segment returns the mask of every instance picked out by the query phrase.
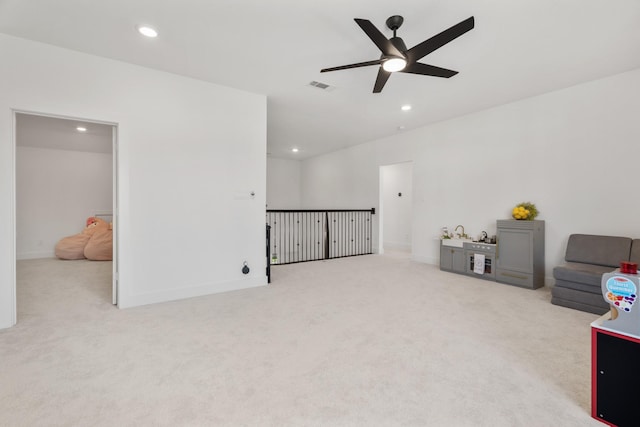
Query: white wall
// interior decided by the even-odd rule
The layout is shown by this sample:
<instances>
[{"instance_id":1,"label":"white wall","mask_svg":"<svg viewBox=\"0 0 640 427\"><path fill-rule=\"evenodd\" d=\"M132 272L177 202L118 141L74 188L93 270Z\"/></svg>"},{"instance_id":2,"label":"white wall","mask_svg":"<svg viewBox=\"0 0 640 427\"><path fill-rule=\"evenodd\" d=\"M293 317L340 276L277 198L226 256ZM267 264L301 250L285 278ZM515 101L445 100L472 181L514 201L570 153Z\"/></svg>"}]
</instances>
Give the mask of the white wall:
<instances>
[{"instance_id":1,"label":"white wall","mask_svg":"<svg viewBox=\"0 0 640 427\"><path fill-rule=\"evenodd\" d=\"M301 162L297 160L275 158L267 157L267 209L301 209Z\"/></svg>"},{"instance_id":2,"label":"white wall","mask_svg":"<svg viewBox=\"0 0 640 427\"><path fill-rule=\"evenodd\" d=\"M0 184L0 327L9 327L15 322L14 301L14 153L12 109L99 120L118 124L119 154L118 188L119 212L120 307L126 307L266 284L264 248L264 210L266 202L266 97L187 78L12 37L0 35L0 52L4 66L0 68ZM247 277L240 272L245 260L252 269Z\"/></svg>"},{"instance_id":3,"label":"white wall","mask_svg":"<svg viewBox=\"0 0 640 427\"><path fill-rule=\"evenodd\" d=\"M16 251L18 259L53 257L56 243L63 237L81 232L85 226L86 218L100 212L112 212L112 178L113 156L108 154L17 146L16 158Z\"/></svg>"},{"instance_id":4,"label":"white wall","mask_svg":"<svg viewBox=\"0 0 640 427\"><path fill-rule=\"evenodd\" d=\"M640 151L640 121L637 116L640 109L640 69L629 72L435 124L413 131L304 161L302 166L303 186L303 205L332 205L349 204L378 206L379 165L414 160L413 256L417 260L435 264L439 261L437 237L442 226L464 225L468 234L477 234L484 230L495 235L495 220L509 217L511 208L518 202L533 201L541 212L539 218L546 221L546 269L548 280L554 266L562 262L568 237L572 232L640 237L640 198L636 196L636 173Z\"/></svg>"},{"instance_id":5,"label":"white wall","mask_svg":"<svg viewBox=\"0 0 640 427\"><path fill-rule=\"evenodd\" d=\"M382 202L380 213L382 220L382 236L384 249L394 249L411 250L412 205L413 166L411 162L384 166L380 167L381 181L381 196Z\"/></svg>"},{"instance_id":6,"label":"white wall","mask_svg":"<svg viewBox=\"0 0 640 427\"><path fill-rule=\"evenodd\" d=\"M305 160L302 163L302 206L306 209L362 209L375 208L379 212L379 166L396 163L409 162L414 158L411 141L407 139L400 139L389 144L386 140L376 141ZM373 243L374 252L378 252L379 244L379 215L372 215ZM415 234L416 221L413 221L413 234ZM414 205L416 200L414 184Z\"/></svg>"}]
</instances>

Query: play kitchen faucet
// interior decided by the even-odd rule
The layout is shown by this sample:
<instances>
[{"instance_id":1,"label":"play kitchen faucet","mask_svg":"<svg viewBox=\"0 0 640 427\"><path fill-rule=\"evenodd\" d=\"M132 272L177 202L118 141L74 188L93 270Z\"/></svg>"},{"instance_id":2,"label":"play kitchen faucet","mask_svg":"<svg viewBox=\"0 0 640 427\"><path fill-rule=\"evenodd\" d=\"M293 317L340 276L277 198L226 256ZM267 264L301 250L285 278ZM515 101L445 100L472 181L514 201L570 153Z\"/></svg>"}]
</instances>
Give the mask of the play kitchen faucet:
<instances>
[{"instance_id":1,"label":"play kitchen faucet","mask_svg":"<svg viewBox=\"0 0 640 427\"><path fill-rule=\"evenodd\" d=\"M459 225L455 227L454 232L455 233L460 237L462 238L466 238L468 236L465 233L464 227L463 225ZM458 228L462 228L462 234L457 233Z\"/></svg>"}]
</instances>

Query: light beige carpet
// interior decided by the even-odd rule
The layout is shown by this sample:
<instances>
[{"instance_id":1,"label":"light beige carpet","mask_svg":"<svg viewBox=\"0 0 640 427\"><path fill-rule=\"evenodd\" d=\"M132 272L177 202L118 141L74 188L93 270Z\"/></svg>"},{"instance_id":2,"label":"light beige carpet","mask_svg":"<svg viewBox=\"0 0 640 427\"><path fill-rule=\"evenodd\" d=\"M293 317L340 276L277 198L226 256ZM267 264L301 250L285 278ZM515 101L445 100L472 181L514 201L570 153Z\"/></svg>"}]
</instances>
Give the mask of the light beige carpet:
<instances>
[{"instance_id":1,"label":"light beige carpet","mask_svg":"<svg viewBox=\"0 0 640 427\"><path fill-rule=\"evenodd\" d=\"M5 426L543 426L602 426L590 417L590 324L597 316L551 305L548 290L532 291L443 272L433 266L412 262L400 256L368 256L274 267L272 286L124 310L115 309L110 302L110 262L35 260L18 262L18 326L0 332L0 425Z\"/></svg>"}]
</instances>

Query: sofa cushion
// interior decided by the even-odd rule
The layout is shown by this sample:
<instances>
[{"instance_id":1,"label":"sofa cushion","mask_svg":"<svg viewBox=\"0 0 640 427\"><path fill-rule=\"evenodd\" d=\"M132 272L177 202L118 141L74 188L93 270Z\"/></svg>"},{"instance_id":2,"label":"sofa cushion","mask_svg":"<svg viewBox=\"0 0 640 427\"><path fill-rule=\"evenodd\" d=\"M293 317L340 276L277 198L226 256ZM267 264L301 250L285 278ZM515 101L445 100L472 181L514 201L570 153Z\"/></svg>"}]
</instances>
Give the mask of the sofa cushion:
<instances>
[{"instance_id":1,"label":"sofa cushion","mask_svg":"<svg viewBox=\"0 0 640 427\"><path fill-rule=\"evenodd\" d=\"M593 306L588 304L581 303L556 297L552 297L551 303L555 305L566 307L582 311L596 314L601 315L605 313L610 310L605 308Z\"/></svg>"},{"instance_id":2,"label":"sofa cushion","mask_svg":"<svg viewBox=\"0 0 640 427\"><path fill-rule=\"evenodd\" d=\"M564 265L553 268L553 275L556 280L580 283L594 288L594 292L601 293L601 280L603 274L613 271L614 267L589 264L569 262Z\"/></svg>"},{"instance_id":3,"label":"sofa cushion","mask_svg":"<svg viewBox=\"0 0 640 427\"><path fill-rule=\"evenodd\" d=\"M578 234L572 234L569 238L565 258L566 262L572 262L614 267L619 267L621 261L625 261L629 260L632 239L625 237L606 236Z\"/></svg>"},{"instance_id":4,"label":"sofa cushion","mask_svg":"<svg viewBox=\"0 0 640 427\"><path fill-rule=\"evenodd\" d=\"M554 287L567 288L601 295L601 286L595 286L592 284L587 284L576 282L571 281L567 281L556 279L555 282Z\"/></svg>"},{"instance_id":5,"label":"sofa cushion","mask_svg":"<svg viewBox=\"0 0 640 427\"><path fill-rule=\"evenodd\" d=\"M582 305L587 305L600 310L598 314L603 314L611 307L603 298L601 294L593 294L572 289L553 287L552 290L552 303L556 303L560 300L566 302L573 302ZM579 309L581 308L573 306L570 307ZM565 304L555 304L558 305L567 305ZM595 313L597 311L590 311Z\"/></svg>"},{"instance_id":6,"label":"sofa cushion","mask_svg":"<svg viewBox=\"0 0 640 427\"><path fill-rule=\"evenodd\" d=\"M635 239L632 241L631 252L629 260L630 261L639 264L640 264L640 239Z\"/></svg>"}]
</instances>

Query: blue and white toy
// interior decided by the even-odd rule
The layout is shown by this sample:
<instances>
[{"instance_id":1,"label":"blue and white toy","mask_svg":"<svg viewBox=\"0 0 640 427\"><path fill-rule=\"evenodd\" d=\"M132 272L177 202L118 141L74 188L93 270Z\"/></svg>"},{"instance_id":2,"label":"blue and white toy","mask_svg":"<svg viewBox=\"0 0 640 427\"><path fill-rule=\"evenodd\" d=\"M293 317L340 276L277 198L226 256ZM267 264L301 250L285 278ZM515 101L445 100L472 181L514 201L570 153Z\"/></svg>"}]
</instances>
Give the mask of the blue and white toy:
<instances>
[{"instance_id":1,"label":"blue and white toy","mask_svg":"<svg viewBox=\"0 0 640 427\"><path fill-rule=\"evenodd\" d=\"M635 336L640 336L640 304L636 303L640 286L640 274L623 273L618 269L610 273L603 274L601 285L603 298L612 306L612 313L611 320L604 321L602 325L606 328Z\"/></svg>"}]
</instances>

